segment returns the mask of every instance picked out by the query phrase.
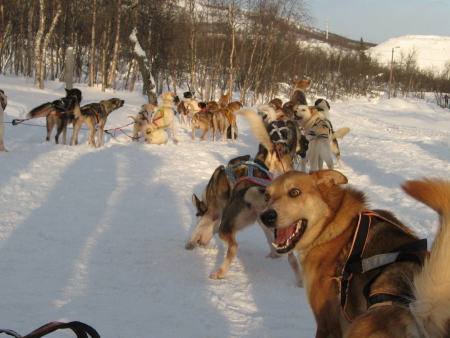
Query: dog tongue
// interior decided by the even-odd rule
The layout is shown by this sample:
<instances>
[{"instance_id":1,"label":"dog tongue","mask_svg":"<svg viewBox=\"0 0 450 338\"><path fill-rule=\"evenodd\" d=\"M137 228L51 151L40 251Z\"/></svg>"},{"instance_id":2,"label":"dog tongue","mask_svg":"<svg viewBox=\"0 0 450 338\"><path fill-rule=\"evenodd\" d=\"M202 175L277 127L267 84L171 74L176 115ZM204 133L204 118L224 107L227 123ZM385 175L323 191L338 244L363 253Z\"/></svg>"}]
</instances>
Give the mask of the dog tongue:
<instances>
[{"instance_id":1,"label":"dog tongue","mask_svg":"<svg viewBox=\"0 0 450 338\"><path fill-rule=\"evenodd\" d=\"M277 228L276 231L276 236L275 243L280 244L284 244L295 231L296 229L297 223L295 223L293 224L287 228Z\"/></svg>"}]
</instances>

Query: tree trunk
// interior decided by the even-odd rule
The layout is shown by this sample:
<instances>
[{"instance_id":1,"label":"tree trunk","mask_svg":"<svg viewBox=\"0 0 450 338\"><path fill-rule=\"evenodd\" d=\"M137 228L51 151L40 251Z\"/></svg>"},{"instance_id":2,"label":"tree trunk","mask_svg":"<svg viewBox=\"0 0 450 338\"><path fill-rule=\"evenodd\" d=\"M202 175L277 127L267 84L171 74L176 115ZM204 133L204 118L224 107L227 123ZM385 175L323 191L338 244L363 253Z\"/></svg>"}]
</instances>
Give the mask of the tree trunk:
<instances>
[{"instance_id":1,"label":"tree trunk","mask_svg":"<svg viewBox=\"0 0 450 338\"><path fill-rule=\"evenodd\" d=\"M196 57L196 36L195 13L195 0L189 0L189 25L190 33L189 38L190 38L189 42L190 50L190 81L192 88L196 88L196 66L197 62Z\"/></svg>"},{"instance_id":2,"label":"tree trunk","mask_svg":"<svg viewBox=\"0 0 450 338\"><path fill-rule=\"evenodd\" d=\"M113 55L113 59L111 65L111 70L108 85L110 87L115 83L116 77L116 71L118 60L118 56L120 41L121 17L121 11L122 13L121 4L121 0L117 0L118 2L117 15L117 19L116 17L117 23L115 41Z\"/></svg>"},{"instance_id":3,"label":"tree trunk","mask_svg":"<svg viewBox=\"0 0 450 338\"><path fill-rule=\"evenodd\" d=\"M91 40L90 61L90 77L89 86L92 87L94 86L96 81L95 62L95 44L96 40L95 35L96 15L97 7L97 0L93 0L93 20L91 34Z\"/></svg>"},{"instance_id":4,"label":"tree trunk","mask_svg":"<svg viewBox=\"0 0 450 338\"><path fill-rule=\"evenodd\" d=\"M236 45L235 40L236 36L235 32L234 17L233 13L234 9L234 0L229 0L228 19L228 23L230 27L231 31L231 49L229 59L230 64L229 75L229 87L230 101L232 101L233 86L234 80L234 57Z\"/></svg>"},{"instance_id":5,"label":"tree trunk","mask_svg":"<svg viewBox=\"0 0 450 338\"><path fill-rule=\"evenodd\" d=\"M35 58L36 62L35 71L35 85L40 85L42 80L41 65L42 59L41 54L42 50L41 49L44 32L45 20L45 5L44 0L39 0L39 28L35 38Z\"/></svg>"},{"instance_id":6,"label":"tree trunk","mask_svg":"<svg viewBox=\"0 0 450 338\"><path fill-rule=\"evenodd\" d=\"M157 99L155 91L154 93L155 86L151 80L151 74L150 70L148 66L148 59L137 38L137 32L136 27L130 37L131 42L134 43L134 54L140 71L143 79L143 92L148 98L148 102L156 106L157 106Z\"/></svg>"},{"instance_id":7,"label":"tree trunk","mask_svg":"<svg viewBox=\"0 0 450 338\"><path fill-rule=\"evenodd\" d=\"M32 43L28 43L26 55L27 62L26 63L26 76L31 78L32 74L33 52L33 48ZM30 9L28 15L28 40L29 42L33 41L33 29L32 31L34 16L34 2L31 2L30 7Z\"/></svg>"},{"instance_id":8,"label":"tree trunk","mask_svg":"<svg viewBox=\"0 0 450 338\"><path fill-rule=\"evenodd\" d=\"M47 47L49 44L50 39L55 29L57 23L62 12L62 7L61 0L53 0L56 2L57 6L56 12L53 18L53 20L49 30L45 36L43 43L41 56L40 67L40 78L39 87L40 89L44 89L45 72L46 68L46 51Z\"/></svg>"}]
</instances>

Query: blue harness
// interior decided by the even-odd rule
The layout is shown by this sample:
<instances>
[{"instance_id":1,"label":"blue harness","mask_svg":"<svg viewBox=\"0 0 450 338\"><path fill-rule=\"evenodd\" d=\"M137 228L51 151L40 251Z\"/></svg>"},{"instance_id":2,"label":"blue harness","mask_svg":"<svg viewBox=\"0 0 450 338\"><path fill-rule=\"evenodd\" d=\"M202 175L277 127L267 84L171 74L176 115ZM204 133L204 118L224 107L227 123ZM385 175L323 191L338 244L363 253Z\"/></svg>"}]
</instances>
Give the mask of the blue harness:
<instances>
[{"instance_id":1,"label":"blue harness","mask_svg":"<svg viewBox=\"0 0 450 338\"><path fill-rule=\"evenodd\" d=\"M227 176L234 186L238 185L241 181L250 181L258 185L265 187L273 178L273 174L266 169L253 161L255 160L251 158L247 161L243 161L236 164L227 166L225 169ZM240 165L248 165L248 172L247 176L243 177L238 180L235 177L232 170L236 167ZM253 176L254 167L255 167L263 171L270 179L264 179L257 177Z\"/></svg>"}]
</instances>

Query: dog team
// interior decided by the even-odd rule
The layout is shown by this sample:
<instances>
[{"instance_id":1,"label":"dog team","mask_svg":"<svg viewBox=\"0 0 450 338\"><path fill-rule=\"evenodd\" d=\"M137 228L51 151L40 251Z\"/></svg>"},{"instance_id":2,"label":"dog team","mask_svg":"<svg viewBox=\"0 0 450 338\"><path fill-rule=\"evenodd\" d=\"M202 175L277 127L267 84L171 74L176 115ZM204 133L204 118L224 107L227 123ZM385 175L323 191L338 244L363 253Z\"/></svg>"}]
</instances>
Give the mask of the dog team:
<instances>
[{"instance_id":1,"label":"dog team","mask_svg":"<svg viewBox=\"0 0 450 338\"><path fill-rule=\"evenodd\" d=\"M431 338L450 337L450 234L450 180L424 178L406 182L401 186L407 194L436 211L439 216L440 223L432 249L428 250L427 239L421 239L391 212L384 210L372 210L363 192L347 186L348 180L345 175L333 169L332 152L343 169L337 140L350 131L346 127L335 132L330 122L329 105L325 100L318 100L313 107L307 105L304 89L299 84L290 102L284 105L277 99L264 106L260 106L258 114L245 108L233 112L248 118L255 139L261 143L255 156L247 155L237 157L216 168L200 198L194 194L191 199L196 210L197 223L185 246L190 251L198 245L206 246L216 233L227 247L225 257L219 268L209 276L213 279L225 278L237 250L236 233L257 222L265 233L270 249L267 257L276 258L286 254L298 286L303 286L316 321L316 338L342 337L351 338L384 338L388 337ZM298 153L302 158L302 171L293 170L293 165ZM304 164L310 161L310 172L306 174ZM327 162L328 170L322 170L323 161Z\"/></svg>"},{"instance_id":2,"label":"dog team","mask_svg":"<svg viewBox=\"0 0 450 338\"><path fill-rule=\"evenodd\" d=\"M425 179L404 182L402 189L409 195L437 212L440 223L432 249L428 250L426 239L421 239L391 212L384 210L371 210L364 193L346 185L349 179L334 169L332 154L337 158L340 169L344 168L337 140L351 131L347 127L335 131L330 121L330 107L327 101L319 98L312 107L307 104L305 90L310 81L292 81L296 88L289 101L284 104L277 98L258 108L258 112L243 108L239 102L230 102L230 95L225 95L217 102L202 103L195 100L192 93L186 92L182 102L170 91L161 95L162 105L158 108L150 104L143 105L141 110L134 118L133 138L137 139L139 133L150 143L163 144L168 140L167 128L171 129L174 142L178 141L173 123L175 114L171 104L178 104L179 122L192 126L192 140L197 129L202 130L202 140L212 128L214 141L219 131L223 140L237 137L236 114L248 119L253 134L259 145L254 155L239 156L216 168L200 197L192 195L192 202L196 210L197 223L185 246L188 250L207 245L216 233L228 248L223 263L209 276L213 279L224 279L237 252L236 233L257 222L263 230L270 248L267 256L274 259L286 254L297 285L304 287L317 327L315 338L338 337L356 338L407 337L415 338L436 337L450 337L450 245L450 181L439 179ZM71 122L75 128L69 144L77 144L78 131L83 123L89 127L89 144L94 147L101 146L103 129L109 114L124 105L124 101L116 98L80 107L82 96L78 89L66 90L66 97L34 108L27 117L47 116L47 141L54 126L57 130L56 143L62 131L65 144L67 127ZM0 151L6 151L3 141L3 111L7 105L7 96L0 89ZM294 170L294 165L300 156L301 171ZM96 124L99 129L98 142L95 141ZM306 172L307 161L311 172ZM328 170L322 170L324 161Z\"/></svg>"}]
</instances>

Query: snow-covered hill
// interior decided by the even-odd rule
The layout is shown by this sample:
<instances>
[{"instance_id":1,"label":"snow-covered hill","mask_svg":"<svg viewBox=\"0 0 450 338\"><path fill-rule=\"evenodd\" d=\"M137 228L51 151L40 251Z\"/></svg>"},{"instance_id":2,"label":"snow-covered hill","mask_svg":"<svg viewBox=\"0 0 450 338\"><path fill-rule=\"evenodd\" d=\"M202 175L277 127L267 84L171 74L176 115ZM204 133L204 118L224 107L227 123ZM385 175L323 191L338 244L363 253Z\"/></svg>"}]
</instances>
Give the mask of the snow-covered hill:
<instances>
[{"instance_id":1,"label":"snow-covered hill","mask_svg":"<svg viewBox=\"0 0 450 338\"><path fill-rule=\"evenodd\" d=\"M431 69L437 73L450 68L450 37L429 35L409 35L390 39L389 40L367 50L367 54L373 57L377 57L379 61L389 66L392 56L392 50L394 47L394 61L399 62L402 57L406 58L414 53L419 68L425 70Z\"/></svg>"}]
</instances>

